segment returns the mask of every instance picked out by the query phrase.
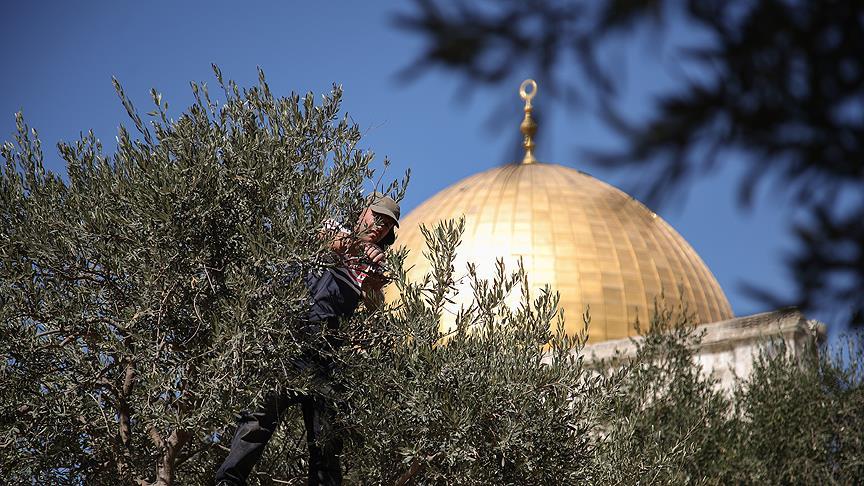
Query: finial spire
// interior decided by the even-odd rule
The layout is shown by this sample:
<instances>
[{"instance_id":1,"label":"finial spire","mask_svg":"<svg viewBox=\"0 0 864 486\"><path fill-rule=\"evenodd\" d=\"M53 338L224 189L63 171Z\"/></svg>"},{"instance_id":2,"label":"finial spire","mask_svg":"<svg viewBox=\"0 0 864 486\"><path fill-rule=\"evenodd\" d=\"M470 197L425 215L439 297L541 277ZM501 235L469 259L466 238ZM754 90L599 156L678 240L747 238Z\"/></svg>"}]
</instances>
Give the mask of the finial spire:
<instances>
[{"instance_id":1,"label":"finial spire","mask_svg":"<svg viewBox=\"0 0 864 486\"><path fill-rule=\"evenodd\" d=\"M536 162L533 152L535 147L534 138L537 129L537 125L531 115L533 111L532 100L537 92L537 83L532 79L526 79L520 86L519 92L521 97L525 102L524 110L525 116L520 126L520 130L524 136L523 145L525 152L522 164L532 164Z\"/></svg>"}]
</instances>

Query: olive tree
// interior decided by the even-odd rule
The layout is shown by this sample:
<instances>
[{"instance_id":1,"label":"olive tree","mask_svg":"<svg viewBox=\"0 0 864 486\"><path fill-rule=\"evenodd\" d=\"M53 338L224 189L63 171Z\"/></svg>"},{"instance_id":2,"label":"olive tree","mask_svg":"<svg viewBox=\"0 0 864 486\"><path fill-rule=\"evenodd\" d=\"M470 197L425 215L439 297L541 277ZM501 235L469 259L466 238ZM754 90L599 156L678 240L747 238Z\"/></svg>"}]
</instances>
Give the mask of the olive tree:
<instances>
[{"instance_id":1,"label":"olive tree","mask_svg":"<svg viewBox=\"0 0 864 486\"><path fill-rule=\"evenodd\" d=\"M175 120L159 93L151 91L155 109L142 119L115 79L115 86L137 134L120 126L115 153L108 155L92 132L75 142L57 145L67 169L66 177L45 170L40 140L18 114L16 139L1 146L5 164L0 170L0 377L0 466L11 483L170 484L180 478L186 483L212 475L214 445L235 412L253 404L276 385L302 387L306 384L286 382L286 367L302 348L289 325L305 312L307 296L300 277L313 265L321 264L326 250L319 233L326 218L345 221L362 208L362 188L371 182L373 154L359 150L360 130L340 112L341 88L336 87L317 104L312 94L274 97L261 72L259 85L243 90L214 68L221 94L212 98L206 84L191 84L195 102ZM386 189L399 193L395 183Z\"/></svg>"},{"instance_id":2,"label":"olive tree","mask_svg":"<svg viewBox=\"0 0 864 486\"><path fill-rule=\"evenodd\" d=\"M507 270L501 262L492 278L481 278L473 265L454 267L464 223L451 220L423 230L432 271L412 281L403 266L406 249L390 252L391 297L384 305L365 305L338 329L343 346L326 351L334 369L328 382L297 372L294 364L317 342L294 332L309 304L303 277L311 268L330 265L326 220L352 224L364 205L362 188L379 185L370 165L374 156L359 149L360 130L340 113L341 89L336 87L316 105L313 95L274 97L261 73L258 86L242 89L214 68L221 94L213 99L205 84L192 84L195 102L175 120L157 92L151 92L155 108L146 124L116 83L137 135L121 127L115 152L107 156L93 133L57 147L68 168L65 177L45 170L40 140L19 115L16 141L3 144L0 177L0 470L11 484L208 484L227 451L235 413L254 408L269 391L296 391L321 397L334 408L336 428L345 445L342 457L346 482L365 484L597 484L860 483L864 477L862 341L854 340L841 358L824 350L795 356L781 346L769 347L732 391L724 391L694 363L701 339L685 309L666 310L660 305L635 342L635 357L625 362L584 364L589 314L582 334L567 336L554 289L532 289L521 266ZM307 465L304 428L298 412L290 409L250 480L254 484L303 484ZM459 279L469 280L473 298L453 316L451 302ZM379 187L399 198L405 192L407 178Z\"/></svg>"}]
</instances>

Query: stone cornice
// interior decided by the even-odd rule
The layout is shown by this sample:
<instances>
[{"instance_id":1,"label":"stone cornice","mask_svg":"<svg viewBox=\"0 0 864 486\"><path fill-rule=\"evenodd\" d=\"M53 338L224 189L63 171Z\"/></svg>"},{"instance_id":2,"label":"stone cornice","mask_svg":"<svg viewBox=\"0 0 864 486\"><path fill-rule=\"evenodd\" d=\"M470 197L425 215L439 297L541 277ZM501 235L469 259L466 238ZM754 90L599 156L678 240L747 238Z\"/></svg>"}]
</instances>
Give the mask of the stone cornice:
<instances>
[{"instance_id":1,"label":"stone cornice","mask_svg":"<svg viewBox=\"0 0 864 486\"><path fill-rule=\"evenodd\" d=\"M808 336L815 337L817 342L823 342L826 333L825 325L817 321L807 320L797 308L787 308L778 310L696 326L696 332L703 334L699 353L709 353L728 350L746 345L779 338L787 342L795 343ZM620 361L630 358L635 354L635 344L642 340L641 336L602 342L586 346L582 352L589 363L600 360Z\"/></svg>"}]
</instances>

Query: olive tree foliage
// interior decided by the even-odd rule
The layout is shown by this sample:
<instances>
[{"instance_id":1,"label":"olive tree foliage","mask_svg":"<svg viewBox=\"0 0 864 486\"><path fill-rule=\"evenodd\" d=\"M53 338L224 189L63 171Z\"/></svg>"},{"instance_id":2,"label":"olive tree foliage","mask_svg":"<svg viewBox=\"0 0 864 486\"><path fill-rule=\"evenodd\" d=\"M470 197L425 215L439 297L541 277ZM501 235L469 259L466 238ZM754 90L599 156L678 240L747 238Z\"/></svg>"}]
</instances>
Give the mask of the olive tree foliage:
<instances>
[{"instance_id":1,"label":"olive tree foliage","mask_svg":"<svg viewBox=\"0 0 864 486\"><path fill-rule=\"evenodd\" d=\"M432 228L422 228L428 245L424 254L431 264L430 273L410 281L402 265L406 249L391 253L390 267L394 269L393 298L383 309L363 308L340 328L341 339L348 344L329 355L333 361L332 399L335 403L337 431L345 440L342 461L347 484L515 484L580 483L588 478L594 442L591 432L601 404L607 402L621 372L604 377L583 367L581 352L588 334L566 335L556 293L547 288L531 293L522 267L507 269L499 262L494 277L482 279L472 265L460 270L453 265L465 222L446 221ZM298 414L291 410L251 479L258 484L302 484L303 433ZM456 316L449 315L450 301L459 279L469 279L474 297ZM445 321L454 323L451 329L440 326Z\"/></svg>"},{"instance_id":2,"label":"olive tree foliage","mask_svg":"<svg viewBox=\"0 0 864 486\"><path fill-rule=\"evenodd\" d=\"M384 309L360 311L344 328L346 339L353 343L337 353L338 423L345 441L343 460L346 480L352 484L762 484L854 484L864 478L861 406L864 399L864 341L852 338L842 357L824 349L794 353L781 342L766 342L750 376L739 377L734 389L724 390L695 360L703 337L686 308L667 308L659 302L648 325L635 324L642 337L634 339L635 354L629 359L586 364L585 334L567 337L561 330L556 294L546 289L531 295L521 268L508 271L501 264L490 280L479 279L472 266L461 271L453 266L461 232L461 222L447 222L425 231L432 270L414 282L398 270L394 284L400 296ZM258 484L302 484L302 435L296 417L258 469ZM455 282L463 277L472 283L473 301L454 317L454 327L443 331L440 326ZM401 269L401 253L392 255L392 268ZM507 295L521 296L515 307Z\"/></svg>"},{"instance_id":3,"label":"olive tree foliage","mask_svg":"<svg viewBox=\"0 0 864 486\"><path fill-rule=\"evenodd\" d=\"M792 349L781 339L765 341L753 361L753 368L749 376L738 376L732 389L725 390L694 361L703 337L683 310L674 312L659 307L643 337L634 341L637 356L628 364L605 414L600 414L598 424L602 437L595 447L593 471L595 480L610 484L859 484L864 478L864 420L859 412L864 404L864 335L851 335L837 348L817 347L813 341L802 349ZM600 369L607 373L614 363L604 363Z\"/></svg>"},{"instance_id":4,"label":"olive tree foliage","mask_svg":"<svg viewBox=\"0 0 864 486\"><path fill-rule=\"evenodd\" d=\"M213 99L205 84L191 84L195 102L176 119L169 118L167 102L153 89L154 110L143 120L117 82L115 86L138 135L120 126L115 153L107 155L92 132L75 142L58 144L69 177L45 171L39 137L18 114L16 139L1 146L5 164L0 169L0 337L0 469L9 483L164 484L212 481L214 445L236 411L249 407L277 385L302 388L308 384L286 378L291 358L303 352L290 324L305 313L307 296L301 277L313 265L324 264L325 245L319 234L327 217L349 224L363 206L362 188L370 182L372 154L359 149L360 129L340 113L341 88L336 87L317 104L312 94L275 97L259 71L259 85L243 90L214 68L221 94ZM387 189L396 194L405 189L395 183Z\"/></svg>"},{"instance_id":5,"label":"olive tree foliage","mask_svg":"<svg viewBox=\"0 0 864 486\"><path fill-rule=\"evenodd\" d=\"M423 228L432 271L417 281L406 281L404 273L395 282L401 298L376 321L378 336L387 336L393 344L352 352L345 361L346 379L357 384L346 398L349 406L343 419L346 429L352 432L346 469L358 479L384 484L524 484L578 483L584 481L593 448L590 433L600 401L606 400L614 381L592 374L583 366L581 352L588 335L568 336L565 332L556 294L546 287L532 296L523 267L507 270L499 260L494 276L487 280L479 277L473 264L464 269L454 268L455 252L462 234L463 222L450 221L431 229ZM467 279L473 292L471 303L446 320L449 299L458 279ZM376 370L374 381L364 377L369 368ZM442 321L452 322L452 326L441 328Z\"/></svg>"},{"instance_id":6,"label":"olive tree foliage","mask_svg":"<svg viewBox=\"0 0 864 486\"><path fill-rule=\"evenodd\" d=\"M692 325L693 317L685 307L668 308L657 302L649 327L645 329L637 322L636 327L644 337L634 341L636 352L613 400L600 420L605 434L594 458L597 478L606 483L625 484L704 484L714 477L714 472L706 466L725 453L723 448L729 444L729 411L731 403L715 381L694 360L703 334ZM600 370L606 373L615 366L614 362L599 363Z\"/></svg>"},{"instance_id":7,"label":"olive tree foliage","mask_svg":"<svg viewBox=\"0 0 864 486\"><path fill-rule=\"evenodd\" d=\"M719 470L726 483L781 484L861 484L864 479L864 421L861 414L864 404L864 337L859 333L847 338L830 351L793 355L782 342L756 359L752 375L738 384L735 395L733 448L728 451L728 458Z\"/></svg>"},{"instance_id":8,"label":"olive tree foliage","mask_svg":"<svg viewBox=\"0 0 864 486\"><path fill-rule=\"evenodd\" d=\"M339 114L339 88L316 105L311 95L274 98L262 75L258 87L241 89L216 72L223 99L214 102L204 85L192 85L196 103L174 121L157 92L147 127L118 86L139 138L121 128L116 153L107 157L92 133L59 149L67 164L67 180L44 170L38 137L19 118L16 142L3 145L0 191L0 469L10 484L208 484L226 454L235 412L254 409L266 392L291 389L311 394L333 406L336 428L344 442L342 460L346 481L355 484L760 484L764 483L855 484L864 481L864 372L864 341L853 339L842 357L826 352L793 355L779 343L757 359L754 372L726 393L694 363L701 338L685 309L657 309L628 362L584 364L586 334L567 336L552 289L530 290L523 269L498 269L489 280L479 277L474 267L454 268L463 222L446 222L424 230L432 271L412 282L402 266L406 250L390 252L394 298L382 307L363 307L339 328L343 347L323 352L333 364L332 378L325 383L295 371L294 360L308 352L309 341L292 333L309 305L302 278L311 267L331 264L320 231L329 217L349 224L362 207L361 189L372 179L371 154L358 150L360 131ZM291 409L249 481L253 484L304 484L307 464L304 430L297 410ZM457 281L470 280L474 299L453 317L453 329L441 330ZM398 198L406 187L395 183L386 188Z\"/></svg>"}]
</instances>

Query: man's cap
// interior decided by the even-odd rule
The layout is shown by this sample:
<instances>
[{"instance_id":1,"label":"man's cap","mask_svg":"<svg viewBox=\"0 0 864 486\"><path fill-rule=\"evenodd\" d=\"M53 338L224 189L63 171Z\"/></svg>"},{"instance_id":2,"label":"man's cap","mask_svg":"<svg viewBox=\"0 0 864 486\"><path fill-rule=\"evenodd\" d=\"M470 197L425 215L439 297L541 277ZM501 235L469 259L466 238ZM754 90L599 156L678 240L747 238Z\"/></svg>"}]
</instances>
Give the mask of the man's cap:
<instances>
[{"instance_id":1,"label":"man's cap","mask_svg":"<svg viewBox=\"0 0 864 486\"><path fill-rule=\"evenodd\" d=\"M399 227L400 208L398 203L394 199L387 195L376 191L371 194L368 199L369 203L369 207L373 212L391 217L395 222L395 226Z\"/></svg>"}]
</instances>

